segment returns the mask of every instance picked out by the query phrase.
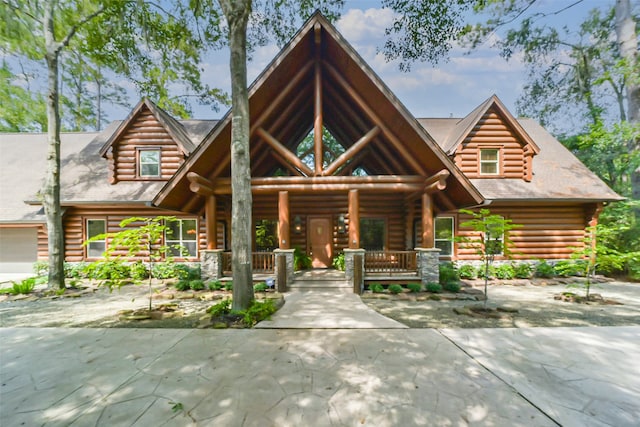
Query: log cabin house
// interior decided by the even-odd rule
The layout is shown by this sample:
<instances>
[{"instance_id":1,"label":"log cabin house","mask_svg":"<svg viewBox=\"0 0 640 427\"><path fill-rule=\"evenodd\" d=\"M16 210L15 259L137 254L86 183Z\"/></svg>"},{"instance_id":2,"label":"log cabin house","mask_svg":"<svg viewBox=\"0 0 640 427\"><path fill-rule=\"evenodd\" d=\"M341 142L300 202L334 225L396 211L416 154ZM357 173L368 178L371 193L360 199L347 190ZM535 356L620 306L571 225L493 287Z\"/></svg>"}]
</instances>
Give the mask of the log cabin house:
<instances>
[{"instance_id":1,"label":"log cabin house","mask_svg":"<svg viewBox=\"0 0 640 427\"><path fill-rule=\"evenodd\" d=\"M463 118L416 119L326 19L318 13L309 20L250 87L250 144L253 220L258 234L254 242L254 271L273 272L275 252L289 253L296 247L311 255L314 268L328 268L339 253L363 255L366 275L418 272L420 255L437 260L472 261L478 256L454 243L454 238L471 232L459 225L468 218L458 212L462 208L485 207L523 226L511 232L515 259L565 259L581 244L587 226L595 224L603 204L621 199L533 119L516 119L494 95ZM188 261L198 261L214 253L214 276L229 270L231 208L230 113L219 120L176 120L149 100L143 98L125 120L114 122L100 133L62 134L62 197L66 261L75 262L90 261L101 255L108 242L95 242L85 247L82 242L98 233L117 231L120 220L132 216L176 215L179 219L170 240L189 249ZM37 198L46 156L46 134L1 134L0 268L6 271L48 257L43 211Z\"/></svg>"}]
</instances>

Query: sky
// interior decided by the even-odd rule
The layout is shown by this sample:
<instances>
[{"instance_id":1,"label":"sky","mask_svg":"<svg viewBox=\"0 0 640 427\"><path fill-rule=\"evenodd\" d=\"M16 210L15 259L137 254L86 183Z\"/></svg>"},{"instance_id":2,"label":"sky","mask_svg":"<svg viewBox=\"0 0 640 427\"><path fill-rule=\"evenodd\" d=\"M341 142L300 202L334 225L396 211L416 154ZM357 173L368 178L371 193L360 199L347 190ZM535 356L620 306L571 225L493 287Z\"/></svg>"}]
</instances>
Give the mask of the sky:
<instances>
[{"instance_id":1,"label":"sky","mask_svg":"<svg viewBox=\"0 0 640 427\"><path fill-rule=\"evenodd\" d=\"M348 41L415 117L463 117L495 93L512 113L516 114L516 102L526 82L526 69L517 55L508 62L500 57L489 41L470 53L458 47L451 50L449 61L443 61L435 66L428 63L414 63L409 73L399 71L397 62L386 62L382 54L378 52L385 40L384 31L392 22L393 16L391 10L380 8L380 1L360 0L346 1L340 20L335 23L337 28ZM204 61L205 79L211 86L229 91L228 51L218 51L207 56ZM544 21L554 26L577 25L592 8L610 6L614 0L585 0L559 15ZM256 50L248 67L249 82L253 81L277 54L279 50L275 43ZM546 11L570 4L576 0L538 0L528 12L534 13ZM210 107L195 105L192 118L203 119L220 118L226 110L224 106L218 111L212 111ZM127 116L128 110L110 112L110 119L118 119ZM492 37L499 37L503 34L497 33Z\"/></svg>"}]
</instances>

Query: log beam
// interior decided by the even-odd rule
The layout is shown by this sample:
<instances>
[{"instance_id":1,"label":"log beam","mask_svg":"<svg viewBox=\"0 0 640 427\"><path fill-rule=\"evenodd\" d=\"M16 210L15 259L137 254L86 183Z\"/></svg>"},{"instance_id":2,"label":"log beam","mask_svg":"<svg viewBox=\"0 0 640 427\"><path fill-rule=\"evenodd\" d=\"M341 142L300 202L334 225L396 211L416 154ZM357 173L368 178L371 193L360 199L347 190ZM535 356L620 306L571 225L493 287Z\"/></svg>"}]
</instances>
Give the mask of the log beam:
<instances>
[{"instance_id":1,"label":"log beam","mask_svg":"<svg viewBox=\"0 0 640 427\"><path fill-rule=\"evenodd\" d=\"M321 28L319 24L314 27L315 35L315 61L314 84L314 154L315 166L314 175L321 175L323 166L323 137L322 133L323 125L322 80L321 57Z\"/></svg>"},{"instance_id":2,"label":"log beam","mask_svg":"<svg viewBox=\"0 0 640 427\"><path fill-rule=\"evenodd\" d=\"M207 196L214 194L215 184L211 181L203 177L195 172L188 172L187 177L190 183L189 187L191 191L195 193L200 195Z\"/></svg>"},{"instance_id":3,"label":"log beam","mask_svg":"<svg viewBox=\"0 0 640 427\"><path fill-rule=\"evenodd\" d=\"M292 164L301 171L305 174L309 176L313 175L313 171L300 160L297 156L289 150L264 129L259 127L255 132L259 136L279 154L288 162Z\"/></svg>"},{"instance_id":4,"label":"log beam","mask_svg":"<svg viewBox=\"0 0 640 427\"><path fill-rule=\"evenodd\" d=\"M343 153L333 162L324 170L323 175L332 175L343 165L350 159L354 157L358 153L370 142L379 134L380 130L379 126L375 126L356 142L347 150Z\"/></svg>"}]
</instances>

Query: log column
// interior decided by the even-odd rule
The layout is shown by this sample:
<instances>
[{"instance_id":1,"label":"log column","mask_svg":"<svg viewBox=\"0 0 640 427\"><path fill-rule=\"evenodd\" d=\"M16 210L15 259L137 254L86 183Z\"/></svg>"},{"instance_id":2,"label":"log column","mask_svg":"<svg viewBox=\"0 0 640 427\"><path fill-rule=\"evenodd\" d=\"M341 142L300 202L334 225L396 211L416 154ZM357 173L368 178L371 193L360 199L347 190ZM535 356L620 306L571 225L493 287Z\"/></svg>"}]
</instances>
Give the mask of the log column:
<instances>
[{"instance_id":1,"label":"log column","mask_svg":"<svg viewBox=\"0 0 640 427\"><path fill-rule=\"evenodd\" d=\"M210 195L206 197L205 206L205 214L206 234L207 244L206 246L208 250L212 250L217 249L217 226L216 203L216 199L214 195Z\"/></svg>"},{"instance_id":2,"label":"log column","mask_svg":"<svg viewBox=\"0 0 640 427\"><path fill-rule=\"evenodd\" d=\"M360 232L359 225L360 221L359 212L359 194L358 190L349 190L348 199L349 228L349 242L348 249L356 249L360 247Z\"/></svg>"},{"instance_id":3,"label":"log column","mask_svg":"<svg viewBox=\"0 0 640 427\"><path fill-rule=\"evenodd\" d=\"M433 234L433 204L431 195L427 193L423 193L422 198L422 248L432 248L435 246L435 242Z\"/></svg>"},{"instance_id":4,"label":"log column","mask_svg":"<svg viewBox=\"0 0 640 427\"><path fill-rule=\"evenodd\" d=\"M290 249L290 222L289 199L289 191L280 191L278 199L279 223L278 233L279 237L279 249Z\"/></svg>"}]
</instances>

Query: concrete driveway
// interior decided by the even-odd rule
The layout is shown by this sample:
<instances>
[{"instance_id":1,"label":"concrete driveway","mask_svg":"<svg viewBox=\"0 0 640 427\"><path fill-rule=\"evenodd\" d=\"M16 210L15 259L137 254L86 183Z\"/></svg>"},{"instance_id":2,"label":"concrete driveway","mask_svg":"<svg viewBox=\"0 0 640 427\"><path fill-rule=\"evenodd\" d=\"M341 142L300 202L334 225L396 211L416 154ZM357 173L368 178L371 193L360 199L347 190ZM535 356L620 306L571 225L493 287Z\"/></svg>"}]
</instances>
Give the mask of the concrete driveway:
<instances>
[{"instance_id":1,"label":"concrete driveway","mask_svg":"<svg viewBox=\"0 0 640 427\"><path fill-rule=\"evenodd\" d=\"M0 426L357 426L599 426L636 426L640 411L640 327L613 327L609 328L562 328L457 330L379 329L218 330L9 328L0 329Z\"/></svg>"}]
</instances>

